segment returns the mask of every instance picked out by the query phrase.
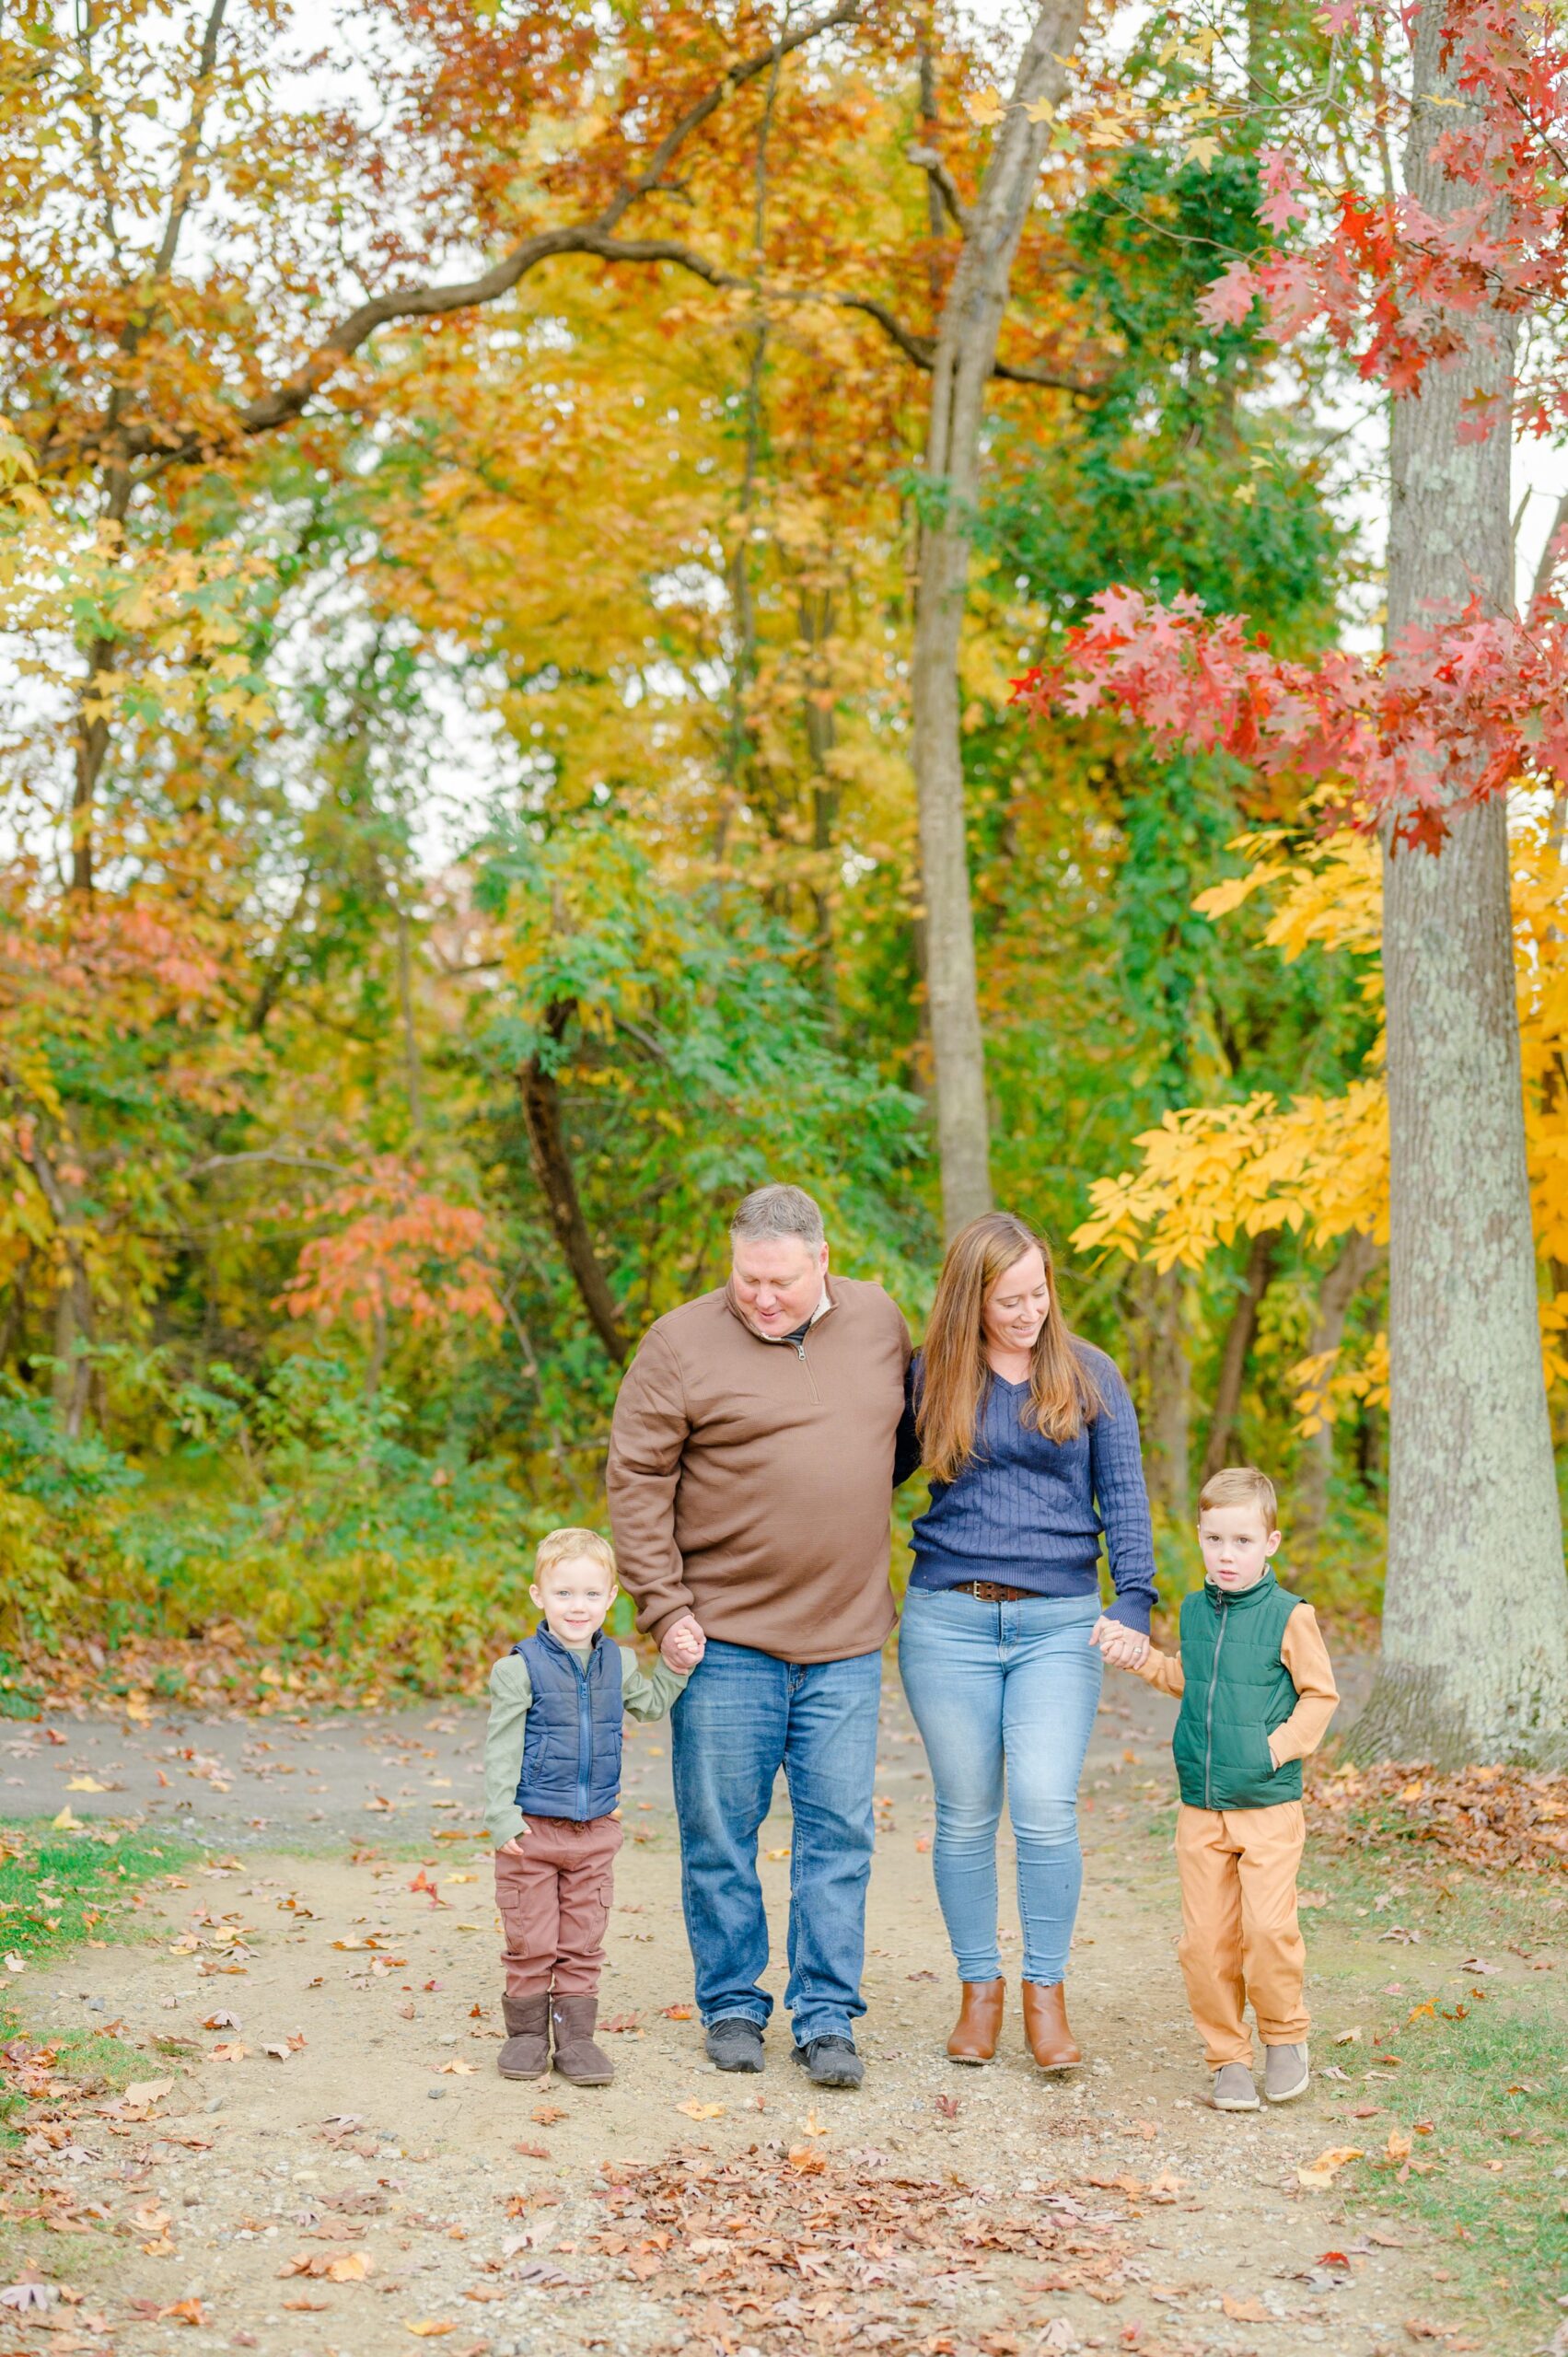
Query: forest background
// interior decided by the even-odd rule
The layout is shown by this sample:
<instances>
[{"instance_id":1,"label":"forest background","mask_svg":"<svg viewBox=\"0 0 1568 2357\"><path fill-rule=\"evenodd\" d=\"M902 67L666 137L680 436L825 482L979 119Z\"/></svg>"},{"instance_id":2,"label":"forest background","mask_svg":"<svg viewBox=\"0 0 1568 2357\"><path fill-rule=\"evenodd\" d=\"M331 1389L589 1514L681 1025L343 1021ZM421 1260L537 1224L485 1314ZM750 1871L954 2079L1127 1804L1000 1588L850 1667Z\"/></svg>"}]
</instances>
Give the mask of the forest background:
<instances>
[{"instance_id":1,"label":"forest background","mask_svg":"<svg viewBox=\"0 0 1568 2357\"><path fill-rule=\"evenodd\" d=\"M822 1200L839 1270L882 1279L920 1329L944 1240L931 1029L931 848L923 861L912 712L922 552L955 515L927 441L943 308L1006 124L1025 8L510 6L510 0L365 0L332 16L272 0L81 0L5 20L4 394L6 866L0 911L1 1704L22 1711L72 1664L126 1691L460 1683L518 1631L531 1542L553 1522L595 1520L617 1370L651 1318L723 1276L732 1204L764 1178L793 1178ZM1143 1419L1167 1598L1191 1584L1191 1502L1205 1467L1249 1457L1281 1481L1293 1578L1346 1629L1376 1620L1386 1510L1388 1185L1376 844L1354 827L1328 832L1311 782L1127 728L1105 708L1022 710L1014 695L1114 586L1243 614L1283 658L1378 641L1388 389L1326 332L1285 343L1223 274L1266 266L1321 191L1389 176L1403 73L1394 17L1282 5L1088 12L1024 110L1040 148L961 529L969 555L957 708L993 1193L1054 1239L1068 1316L1126 1367ZM1554 1437L1568 1408L1568 1219L1559 805L1520 790L1510 812L1531 1184ZM1273 139L1307 115L1322 189L1283 194ZM1518 503L1526 575L1561 521L1545 489Z\"/></svg>"}]
</instances>

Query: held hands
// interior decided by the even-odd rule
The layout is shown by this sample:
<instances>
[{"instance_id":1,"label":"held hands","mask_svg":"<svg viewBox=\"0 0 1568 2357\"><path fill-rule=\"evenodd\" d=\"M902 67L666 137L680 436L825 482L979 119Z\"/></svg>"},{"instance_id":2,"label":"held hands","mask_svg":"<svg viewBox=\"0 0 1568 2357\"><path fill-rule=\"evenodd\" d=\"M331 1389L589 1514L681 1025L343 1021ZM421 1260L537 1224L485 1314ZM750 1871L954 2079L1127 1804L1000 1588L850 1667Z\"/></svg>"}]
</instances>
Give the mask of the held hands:
<instances>
[{"instance_id":1,"label":"held hands","mask_svg":"<svg viewBox=\"0 0 1568 2357\"><path fill-rule=\"evenodd\" d=\"M1148 1636L1102 1614L1098 1620L1090 1634L1089 1643L1100 1648L1109 1666L1133 1671L1140 1667L1148 1654L1150 1643Z\"/></svg>"},{"instance_id":2,"label":"held hands","mask_svg":"<svg viewBox=\"0 0 1568 2357\"><path fill-rule=\"evenodd\" d=\"M688 1675L698 1666L705 1652L705 1638L697 1621L689 1615L667 1631L660 1643L660 1654L666 1665L678 1674Z\"/></svg>"}]
</instances>

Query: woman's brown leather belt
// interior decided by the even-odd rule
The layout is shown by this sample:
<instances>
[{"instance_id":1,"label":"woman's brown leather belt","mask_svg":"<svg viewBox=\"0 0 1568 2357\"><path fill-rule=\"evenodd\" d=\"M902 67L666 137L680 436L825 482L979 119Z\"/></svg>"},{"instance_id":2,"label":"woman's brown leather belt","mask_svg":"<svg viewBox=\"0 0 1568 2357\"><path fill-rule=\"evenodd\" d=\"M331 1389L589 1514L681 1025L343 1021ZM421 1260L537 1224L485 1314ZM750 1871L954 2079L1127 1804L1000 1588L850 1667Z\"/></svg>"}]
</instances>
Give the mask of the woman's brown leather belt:
<instances>
[{"instance_id":1,"label":"woman's brown leather belt","mask_svg":"<svg viewBox=\"0 0 1568 2357\"><path fill-rule=\"evenodd\" d=\"M1003 1602L1032 1599L1037 1591L984 1581L967 1581L954 1584L958 1590L989 1602Z\"/></svg>"}]
</instances>

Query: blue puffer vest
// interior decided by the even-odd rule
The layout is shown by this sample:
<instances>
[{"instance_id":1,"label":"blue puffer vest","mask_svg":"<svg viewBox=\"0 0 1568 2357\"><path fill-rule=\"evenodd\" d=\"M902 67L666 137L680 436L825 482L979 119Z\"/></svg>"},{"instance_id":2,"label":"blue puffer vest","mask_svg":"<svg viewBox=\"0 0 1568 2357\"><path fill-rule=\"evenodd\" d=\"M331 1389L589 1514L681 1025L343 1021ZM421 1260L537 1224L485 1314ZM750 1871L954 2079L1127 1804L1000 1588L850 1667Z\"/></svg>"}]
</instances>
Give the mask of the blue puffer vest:
<instances>
[{"instance_id":1,"label":"blue puffer vest","mask_svg":"<svg viewBox=\"0 0 1568 2357\"><path fill-rule=\"evenodd\" d=\"M542 1625L534 1636L511 1648L527 1661L533 1698L526 1718L523 1762L515 1801L525 1815L582 1822L610 1814L620 1794L623 1718L621 1658L617 1645L597 1631L587 1668Z\"/></svg>"}]
</instances>

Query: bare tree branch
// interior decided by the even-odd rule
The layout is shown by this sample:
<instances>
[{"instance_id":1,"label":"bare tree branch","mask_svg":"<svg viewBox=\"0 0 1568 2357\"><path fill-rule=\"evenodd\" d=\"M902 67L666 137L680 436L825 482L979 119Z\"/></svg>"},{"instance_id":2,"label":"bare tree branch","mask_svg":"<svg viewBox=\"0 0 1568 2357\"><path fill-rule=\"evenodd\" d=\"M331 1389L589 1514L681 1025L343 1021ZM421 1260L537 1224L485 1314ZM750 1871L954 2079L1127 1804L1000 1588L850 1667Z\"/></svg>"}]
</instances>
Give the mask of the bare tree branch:
<instances>
[{"instance_id":1,"label":"bare tree branch","mask_svg":"<svg viewBox=\"0 0 1568 2357\"><path fill-rule=\"evenodd\" d=\"M907 162L925 171L944 207L961 234L968 235L970 226L970 215L949 170L941 157L934 149L912 145L905 151Z\"/></svg>"},{"instance_id":2,"label":"bare tree branch","mask_svg":"<svg viewBox=\"0 0 1568 2357\"><path fill-rule=\"evenodd\" d=\"M154 282L164 279L172 266L183 222L189 207L198 154L215 70L217 44L228 0L214 0L201 47L198 75L180 149L179 163L163 234L150 273Z\"/></svg>"}]
</instances>

